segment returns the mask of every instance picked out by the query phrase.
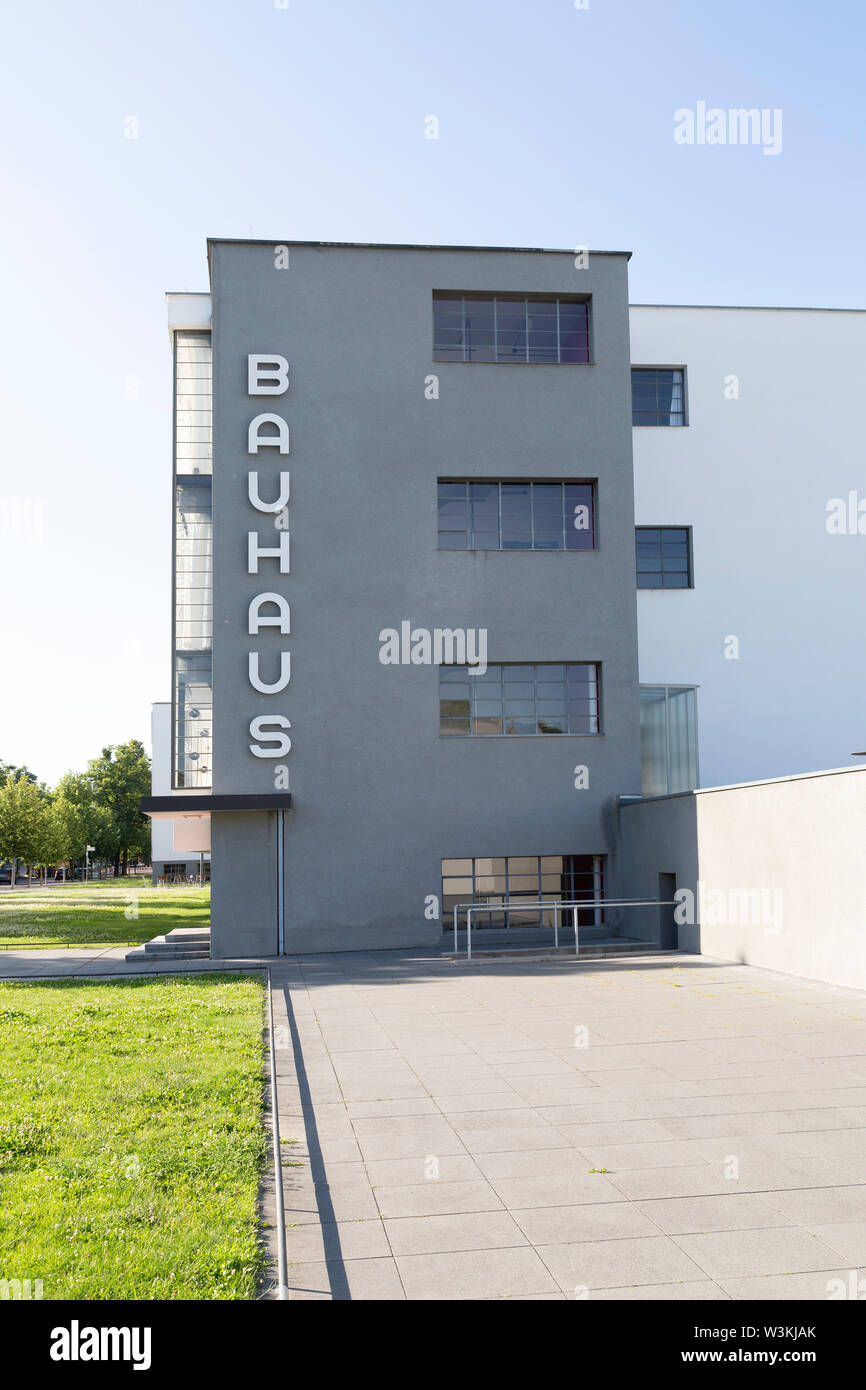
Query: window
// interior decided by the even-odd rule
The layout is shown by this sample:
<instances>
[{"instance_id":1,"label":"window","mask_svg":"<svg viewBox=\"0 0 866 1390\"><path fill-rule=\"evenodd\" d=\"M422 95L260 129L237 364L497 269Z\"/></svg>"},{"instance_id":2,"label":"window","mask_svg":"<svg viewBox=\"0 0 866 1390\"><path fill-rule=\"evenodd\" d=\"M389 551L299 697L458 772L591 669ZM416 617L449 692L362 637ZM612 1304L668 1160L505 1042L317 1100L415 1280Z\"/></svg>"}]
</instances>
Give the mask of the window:
<instances>
[{"instance_id":1,"label":"window","mask_svg":"<svg viewBox=\"0 0 866 1390\"><path fill-rule=\"evenodd\" d=\"M637 588L688 588L692 586L690 528L666 528L636 527Z\"/></svg>"},{"instance_id":2,"label":"window","mask_svg":"<svg viewBox=\"0 0 866 1390\"><path fill-rule=\"evenodd\" d=\"M441 480L438 484L438 548L447 550L585 550L594 548L594 484L590 482L517 480L499 481Z\"/></svg>"},{"instance_id":3,"label":"window","mask_svg":"<svg viewBox=\"0 0 866 1390\"><path fill-rule=\"evenodd\" d=\"M434 325L433 359L448 362L497 362L587 364L590 360L588 301L574 298L470 294L434 292L433 303Z\"/></svg>"},{"instance_id":4,"label":"window","mask_svg":"<svg viewBox=\"0 0 866 1390\"><path fill-rule=\"evenodd\" d=\"M554 914L551 908L519 909L520 900L551 903L557 902L596 901L604 897L603 858L597 855L555 855L549 856L449 859L442 860L443 928L452 925L454 908L467 904L503 905L502 912L487 911L473 914L473 929L553 926ZM603 908L589 908L578 912L579 926L602 926ZM466 913L458 911L458 925L466 926ZM566 925L571 926L570 913L565 913Z\"/></svg>"},{"instance_id":5,"label":"window","mask_svg":"<svg viewBox=\"0 0 866 1390\"><path fill-rule=\"evenodd\" d=\"M204 650L197 652L175 652L175 687L174 696L175 718L174 740L175 744L175 786L180 787L207 787L211 785L212 669L211 651Z\"/></svg>"},{"instance_id":6,"label":"window","mask_svg":"<svg viewBox=\"0 0 866 1390\"><path fill-rule=\"evenodd\" d=\"M212 587L213 565L211 477L202 475L184 475L175 478L175 645L178 650L208 650L212 644Z\"/></svg>"},{"instance_id":7,"label":"window","mask_svg":"<svg viewBox=\"0 0 866 1390\"><path fill-rule=\"evenodd\" d=\"M685 424L685 407L684 368L637 368L633 367L631 373L632 384L633 426L681 426Z\"/></svg>"},{"instance_id":8,"label":"window","mask_svg":"<svg viewBox=\"0 0 866 1390\"><path fill-rule=\"evenodd\" d=\"M697 736L696 725L696 688L685 686L640 686L640 713L642 768L642 792L644 796L658 796L694 789L698 784Z\"/></svg>"},{"instance_id":9,"label":"window","mask_svg":"<svg viewBox=\"0 0 866 1390\"><path fill-rule=\"evenodd\" d=\"M213 583L211 474L212 470L212 339L209 331L178 331L174 335L175 381L174 416L175 529L173 553L174 620L173 627L173 787L207 787L211 785L212 669L212 601Z\"/></svg>"},{"instance_id":10,"label":"window","mask_svg":"<svg viewBox=\"0 0 866 1390\"><path fill-rule=\"evenodd\" d=\"M489 736L557 734L594 735L600 732L598 666L594 663L543 663L496 665L488 666L484 674L473 674L470 666L440 665L440 734L448 736Z\"/></svg>"},{"instance_id":11,"label":"window","mask_svg":"<svg viewBox=\"0 0 866 1390\"><path fill-rule=\"evenodd\" d=\"M175 335L175 472L182 474L210 474L212 470L212 354L211 335L209 331L177 331Z\"/></svg>"}]
</instances>

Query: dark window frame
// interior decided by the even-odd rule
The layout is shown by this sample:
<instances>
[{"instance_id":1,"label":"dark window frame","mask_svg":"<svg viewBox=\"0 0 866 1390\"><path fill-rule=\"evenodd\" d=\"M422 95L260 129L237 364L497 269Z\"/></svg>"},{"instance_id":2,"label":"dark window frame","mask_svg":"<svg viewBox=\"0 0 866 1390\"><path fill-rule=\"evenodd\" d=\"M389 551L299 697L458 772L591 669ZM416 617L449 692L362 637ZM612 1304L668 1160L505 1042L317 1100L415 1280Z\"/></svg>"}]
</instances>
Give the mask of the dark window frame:
<instances>
[{"instance_id":1,"label":"dark window frame","mask_svg":"<svg viewBox=\"0 0 866 1390\"><path fill-rule=\"evenodd\" d=\"M581 366L594 366L594 348L592 296L588 294L537 292L521 294L516 292L475 291L465 290L434 290L432 296L432 361L454 365ZM494 328L493 357L467 357L466 327L465 301L476 302L488 302L493 306ZM530 344L529 305L534 304L556 304L557 330L556 359L530 356ZM521 358L515 355L499 356L498 304L523 304L525 319L525 356ZM561 355L563 350L559 305L581 305L585 310L585 356L563 361ZM460 300L464 302L460 344L448 345L437 341L437 328L436 303L444 300ZM456 351L459 345L461 355L456 357L441 354Z\"/></svg>"},{"instance_id":2,"label":"dark window frame","mask_svg":"<svg viewBox=\"0 0 866 1390\"><path fill-rule=\"evenodd\" d=\"M479 881L492 878L504 878L506 906L502 905L502 923L491 913L478 913L472 925L478 929L512 930L511 914L524 918L531 914L539 919L535 922L517 921L514 929L552 926L544 917L551 916L551 908L535 910L521 906L520 897L542 901L553 902L580 898L584 887L590 888L590 897L594 900L597 889L602 905L606 896L607 854L564 854L560 855L450 856L441 860L440 876L442 888L443 924L451 925L455 906L461 901L498 907L503 894L497 889L479 888ZM578 923L581 928L604 927L604 906L578 909ZM535 859L536 890L523 886L511 893L511 878L524 879L532 876L530 871L516 868L517 861ZM472 879L472 893L466 895L449 893L448 885ZM468 872L445 874L445 866L467 861L471 864ZM544 866L543 860L553 858L570 862L559 871ZM543 886L543 877L560 877L560 886L556 889ZM502 860L503 868L485 872L478 864L488 864ZM458 929L466 929L466 916L458 911ZM568 917L561 919L560 926L570 925Z\"/></svg>"},{"instance_id":3,"label":"dark window frame","mask_svg":"<svg viewBox=\"0 0 866 1390\"><path fill-rule=\"evenodd\" d=\"M654 364L632 363L630 370L630 382L632 390L632 428L685 428L689 426L688 387L687 368L685 364ZM658 420L636 422L634 418L635 414L633 385L635 372L677 372L681 374L683 399L682 420L673 423ZM656 410L656 414L661 413Z\"/></svg>"},{"instance_id":4,"label":"dark window frame","mask_svg":"<svg viewBox=\"0 0 866 1390\"><path fill-rule=\"evenodd\" d=\"M485 674L497 669L501 673L496 687L491 688L489 702L494 704L498 698L500 714L478 713L478 702L484 702L483 676L470 675L471 666L439 665L439 738L451 741L471 739L558 738L599 738L604 736L602 673L602 661L569 660L565 661L507 662L488 662ZM585 682L590 710L594 707L595 728L572 730L568 696L568 667L585 667L594 669L594 677ZM563 729L539 729L539 724L545 722L545 714L540 707L547 700L556 704L561 697L540 694L538 688L542 684L560 684L560 679L565 693L564 714L545 712L548 721L562 718L567 726ZM506 714L505 683L528 685L533 695L524 702L533 706L532 713ZM448 681L443 685L442 672L454 672L453 685L457 685L462 673L470 684L470 699L448 697ZM539 679L538 671L565 666L565 676L549 683ZM480 719L499 720L502 726L500 730L479 733L473 726ZM531 685L512 674L510 681L504 674L506 668L532 668ZM467 730L442 730L445 719L465 721L470 725ZM506 729L508 719L534 723L533 730ZM443 704L466 704L470 705L466 713L442 712ZM493 697L493 689L498 689L499 696ZM513 693L508 699L515 701Z\"/></svg>"},{"instance_id":5,"label":"dark window frame","mask_svg":"<svg viewBox=\"0 0 866 1390\"><path fill-rule=\"evenodd\" d=\"M676 570L664 570L664 532L684 532L687 549L687 568L685 572L688 580L687 584L641 583L641 574L636 568L636 586L639 591L648 590L662 590L668 592L681 592L695 588L694 576L693 529L690 525L678 525L672 524L658 525L641 523L635 527L635 544L636 566L638 558L637 553L638 537L642 531L656 531L660 532L659 549L660 568L645 573L658 574L663 581L666 573L674 574L683 572Z\"/></svg>"},{"instance_id":6,"label":"dark window frame","mask_svg":"<svg viewBox=\"0 0 866 1390\"><path fill-rule=\"evenodd\" d=\"M498 478L443 476L437 479L437 549L445 553L463 554L468 553L584 553L598 550L598 480L593 478L550 478L502 477ZM511 485L530 488L529 520L530 524L530 544L503 544L503 524L502 489ZM535 545L536 521L542 519L543 513L536 505L535 486L560 487L562 499L561 545ZM497 545L486 546L474 544L479 532L473 525L469 488L473 485L497 488ZM591 544L568 546L569 501L564 490L568 487L589 489L590 527L578 534L590 537ZM443 501L441 488L458 486L466 487L466 526L461 528L442 527L439 509ZM466 545L448 545L441 542L448 535L465 537Z\"/></svg>"}]
</instances>

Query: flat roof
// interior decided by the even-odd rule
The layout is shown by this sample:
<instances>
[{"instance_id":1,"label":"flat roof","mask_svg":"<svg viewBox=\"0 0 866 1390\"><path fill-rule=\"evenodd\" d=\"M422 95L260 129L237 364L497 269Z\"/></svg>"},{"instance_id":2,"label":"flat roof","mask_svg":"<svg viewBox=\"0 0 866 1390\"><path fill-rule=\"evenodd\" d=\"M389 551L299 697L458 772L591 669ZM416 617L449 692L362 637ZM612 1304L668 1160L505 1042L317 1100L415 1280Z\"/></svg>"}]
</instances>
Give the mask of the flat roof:
<instances>
[{"instance_id":1,"label":"flat roof","mask_svg":"<svg viewBox=\"0 0 866 1390\"><path fill-rule=\"evenodd\" d=\"M629 303L629 309L643 309L712 310L812 313L848 313L857 314L866 313L866 309L848 307L759 305L723 305L648 303Z\"/></svg>"},{"instance_id":2,"label":"flat roof","mask_svg":"<svg viewBox=\"0 0 866 1390\"><path fill-rule=\"evenodd\" d=\"M508 246L432 244L424 243L368 243L300 240L277 238L207 237L207 247L222 244L310 247L319 248L390 250L423 250L473 252L493 252L531 254L549 254L574 256L581 248L518 247ZM588 256L610 256L632 258L632 251L603 250L586 249Z\"/></svg>"}]
</instances>

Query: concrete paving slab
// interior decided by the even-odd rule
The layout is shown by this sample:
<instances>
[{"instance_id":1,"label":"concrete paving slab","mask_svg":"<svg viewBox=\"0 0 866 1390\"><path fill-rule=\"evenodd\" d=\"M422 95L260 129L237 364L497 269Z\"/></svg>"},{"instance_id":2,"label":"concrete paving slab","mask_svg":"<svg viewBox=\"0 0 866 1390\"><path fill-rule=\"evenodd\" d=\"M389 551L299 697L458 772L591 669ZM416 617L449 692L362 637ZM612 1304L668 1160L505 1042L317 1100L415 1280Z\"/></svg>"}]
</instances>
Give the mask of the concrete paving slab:
<instances>
[{"instance_id":1,"label":"concrete paving slab","mask_svg":"<svg viewBox=\"0 0 866 1390\"><path fill-rule=\"evenodd\" d=\"M866 1261L866 994L700 957L647 955L585 962L562 958L447 963L422 951L313 955L276 961L153 962L146 970L122 959L124 948L0 953L0 976L29 986L50 979L98 979L272 968L276 1025L281 1028L277 1105L288 1163L282 1170L293 1299L573 1299L586 1286L590 1299L829 1299L862 1275ZM268 1250L274 1251L272 1183L263 1183ZM575 1047L575 1029L588 1029L588 1047Z\"/></svg>"}]
</instances>

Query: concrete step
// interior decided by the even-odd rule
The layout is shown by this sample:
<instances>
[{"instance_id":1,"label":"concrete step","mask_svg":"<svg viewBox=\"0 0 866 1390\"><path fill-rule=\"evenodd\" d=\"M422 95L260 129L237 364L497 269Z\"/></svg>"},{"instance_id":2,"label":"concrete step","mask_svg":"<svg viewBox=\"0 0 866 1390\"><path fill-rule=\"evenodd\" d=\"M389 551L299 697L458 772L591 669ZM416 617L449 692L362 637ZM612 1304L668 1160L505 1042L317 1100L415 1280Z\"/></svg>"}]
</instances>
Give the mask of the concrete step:
<instances>
[{"instance_id":1,"label":"concrete step","mask_svg":"<svg viewBox=\"0 0 866 1390\"><path fill-rule=\"evenodd\" d=\"M210 953L209 948L169 948L148 949L150 943L145 947L134 948L125 954L125 961L146 961L150 962L158 960L210 959Z\"/></svg>"},{"instance_id":2,"label":"concrete step","mask_svg":"<svg viewBox=\"0 0 866 1390\"><path fill-rule=\"evenodd\" d=\"M142 947L137 947L129 951L124 958L128 961L210 959L210 928L175 928L166 934L154 937Z\"/></svg>"}]
</instances>

